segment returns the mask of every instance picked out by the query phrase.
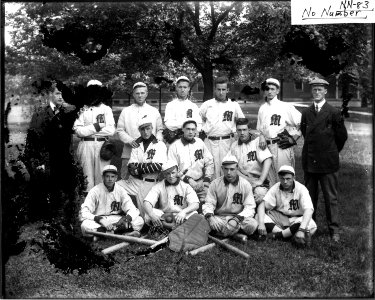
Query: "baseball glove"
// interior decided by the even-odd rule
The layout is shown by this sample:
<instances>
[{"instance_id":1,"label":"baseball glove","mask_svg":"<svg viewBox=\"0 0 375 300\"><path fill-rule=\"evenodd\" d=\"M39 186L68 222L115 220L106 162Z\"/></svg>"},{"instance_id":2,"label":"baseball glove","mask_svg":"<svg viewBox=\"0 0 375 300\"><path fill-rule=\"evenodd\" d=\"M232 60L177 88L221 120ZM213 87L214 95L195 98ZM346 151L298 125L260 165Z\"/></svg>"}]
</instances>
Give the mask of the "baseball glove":
<instances>
[{"instance_id":1,"label":"baseball glove","mask_svg":"<svg viewBox=\"0 0 375 300\"><path fill-rule=\"evenodd\" d=\"M116 155L116 147L114 143L109 141L105 141L102 146L100 150L100 158L103 160L107 161L111 160L114 155Z\"/></svg>"},{"instance_id":2,"label":"baseball glove","mask_svg":"<svg viewBox=\"0 0 375 300\"><path fill-rule=\"evenodd\" d=\"M310 230L298 230L301 231L304 233L303 237L297 237L295 234L292 239L292 243L295 247L300 248L310 247L311 245L311 235L309 231Z\"/></svg>"},{"instance_id":3,"label":"baseball glove","mask_svg":"<svg viewBox=\"0 0 375 300\"><path fill-rule=\"evenodd\" d=\"M181 137L183 133L181 129L180 129L173 131L167 128L165 128L162 133L164 140L166 143L171 144L176 140L180 138Z\"/></svg>"},{"instance_id":4,"label":"baseball glove","mask_svg":"<svg viewBox=\"0 0 375 300\"><path fill-rule=\"evenodd\" d=\"M285 130L277 135L280 139L278 142L278 144L279 148L284 149L290 148L291 147L297 144L293 137L292 137L286 129L283 129Z\"/></svg>"}]
</instances>

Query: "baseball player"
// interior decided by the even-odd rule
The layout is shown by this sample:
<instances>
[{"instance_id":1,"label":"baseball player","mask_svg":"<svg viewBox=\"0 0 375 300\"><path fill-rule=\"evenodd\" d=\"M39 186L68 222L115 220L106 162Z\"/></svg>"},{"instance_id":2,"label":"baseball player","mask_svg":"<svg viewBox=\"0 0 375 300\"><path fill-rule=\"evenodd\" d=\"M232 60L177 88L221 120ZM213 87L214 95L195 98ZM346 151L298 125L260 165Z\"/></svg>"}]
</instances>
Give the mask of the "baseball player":
<instances>
[{"instance_id":1,"label":"baseball player","mask_svg":"<svg viewBox=\"0 0 375 300\"><path fill-rule=\"evenodd\" d=\"M154 226L163 226L162 217L165 213L172 213L176 224L179 225L181 224L192 215L196 213L199 206L199 201L196 194L190 185L183 182L178 176L178 166L176 161L169 160L162 166L162 172L165 177L165 179L153 186L149 193L147 195L144 200L144 208L146 212L145 217L145 222Z\"/></svg>"},{"instance_id":2,"label":"baseball player","mask_svg":"<svg viewBox=\"0 0 375 300\"><path fill-rule=\"evenodd\" d=\"M82 140L78 143L77 156L81 164L84 173L87 177L88 182L86 191L91 190L94 186L102 181L102 176L101 171L104 166L108 165L111 161L105 161L100 158L100 150L104 141L115 133L115 123L111 107L101 103L95 103L91 106L86 105L82 108L78 117L73 126L74 133ZM86 86L97 85L102 86L102 83L96 80L90 80Z\"/></svg>"},{"instance_id":3,"label":"baseball player","mask_svg":"<svg viewBox=\"0 0 375 300\"><path fill-rule=\"evenodd\" d=\"M228 155L224 157L222 164L224 175L216 179L210 184L205 203L203 205L203 214L208 221L210 226L218 235L225 236L232 236L240 230L251 237L258 229L258 224L254 217L256 204L255 203L250 183L242 177L238 176L238 161L234 155Z\"/></svg>"},{"instance_id":4,"label":"baseball player","mask_svg":"<svg viewBox=\"0 0 375 300\"><path fill-rule=\"evenodd\" d=\"M152 121L153 130L152 133L161 142L163 138L162 133L163 129L163 125L161 116L158 110L145 102L148 95L148 89L145 83L141 82L138 82L133 85L133 95L135 103L123 109L119 118L116 131L120 140L124 143L123 151L121 156L122 160L121 175L121 179L128 179L129 175L127 166L129 161L130 155L132 148L136 148L140 146L136 141L140 135L138 128L140 120L145 116L148 116Z\"/></svg>"},{"instance_id":5,"label":"baseball player","mask_svg":"<svg viewBox=\"0 0 375 300\"><path fill-rule=\"evenodd\" d=\"M171 144L178 138L182 135L181 130L183 121L187 119L191 119L195 120L197 124L197 129L200 133L202 126L202 122L201 118L199 114L199 110L198 106L189 99L190 91L190 79L185 76L179 76L176 81L176 86L177 98L166 104L164 121L166 128L163 134L164 134L165 141L169 144Z\"/></svg>"},{"instance_id":6,"label":"baseball player","mask_svg":"<svg viewBox=\"0 0 375 300\"><path fill-rule=\"evenodd\" d=\"M237 133L239 139L233 143L230 150L230 154L235 156L238 161L238 174L247 180L252 186L254 197L257 207L257 217L259 218L259 210L264 210L264 204L263 199L269 188L268 173L272 163L272 155L267 148L263 150L259 148L259 137L254 137L250 132L248 118L237 119L236 126ZM266 231L263 218L258 220L259 226L258 230L260 235L265 237Z\"/></svg>"},{"instance_id":7,"label":"baseball player","mask_svg":"<svg viewBox=\"0 0 375 300\"><path fill-rule=\"evenodd\" d=\"M228 88L228 79L225 77L220 77L215 80L215 98L207 101L203 103L200 109L200 113L203 123L202 129L207 137L204 141L207 147L213 156L214 162L214 178L219 178L222 174L221 163L225 155L229 152L231 144L234 140L233 138L236 130L235 123L238 118L244 118L244 115L238 103L227 98Z\"/></svg>"},{"instance_id":8,"label":"baseball player","mask_svg":"<svg viewBox=\"0 0 375 300\"><path fill-rule=\"evenodd\" d=\"M294 236L298 239L308 239L316 232L317 226L312 217L314 209L308 190L304 185L295 180L295 172L293 167L285 165L279 168L278 174L280 182L277 182L267 193L264 198L266 214L264 216L264 222L268 233L272 232L273 239L287 239Z\"/></svg>"},{"instance_id":9,"label":"baseball player","mask_svg":"<svg viewBox=\"0 0 375 300\"><path fill-rule=\"evenodd\" d=\"M214 170L213 158L203 141L199 138L195 137L197 128L197 123L192 119L188 119L183 124L183 135L180 140L178 140L171 145L168 151L168 159L177 161L180 172L180 176L183 182L187 183L194 189L198 196L201 203L204 202L210 182L212 178Z\"/></svg>"},{"instance_id":10,"label":"baseball player","mask_svg":"<svg viewBox=\"0 0 375 300\"><path fill-rule=\"evenodd\" d=\"M84 202L81 206L80 215L81 229L84 236L91 236L86 231L99 231L103 232L108 231L114 231L116 234L125 232L128 235L139 237L140 233L145 221L139 216L139 211L134 205L131 199L124 189L117 184L116 182L118 175L116 166L110 165L106 165L102 171L103 181L91 189L86 197Z\"/></svg>"},{"instance_id":11,"label":"baseball player","mask_svg":"<svg viewBox=\"0 0 375 300\"><path fill-rule=\"evenodd\" d=\"M277 97L280 90L280 82L276 79L270 78L266 80L266 84L261 87L265 90L266 98L265 103L261 105L258 114L257 125L256 129L261 133L259 143L261 149L265 149L267 146L273 156L272 166L269 173L271 186L272 185L277 182L277 170L283 165L295 166L294 150L293 147L301 135L300 127L301 121L301 114L292 104L280 101Z\"/></svg>"},{"instance_id":12,"label":"baseball player","mask_svg":"<svg viewBox=\"0 0 375 300\"><path fill-rule=\"evenodd\" d=\"M137 207L140 211L142 218L144 215L143 204L143 200L152 187L157 183L159 174L163 163L167 160L167 150L166 145L162 142L157 140L155 136L152 134L153 130L152 119L145 117L139 121L139 128L140 136L136 141L139 146L132 149L128 167L130 175L127 180L122 179L118 181L118 184L124 188L128 194L136 197Z\"/></svg>"}]
</instances>

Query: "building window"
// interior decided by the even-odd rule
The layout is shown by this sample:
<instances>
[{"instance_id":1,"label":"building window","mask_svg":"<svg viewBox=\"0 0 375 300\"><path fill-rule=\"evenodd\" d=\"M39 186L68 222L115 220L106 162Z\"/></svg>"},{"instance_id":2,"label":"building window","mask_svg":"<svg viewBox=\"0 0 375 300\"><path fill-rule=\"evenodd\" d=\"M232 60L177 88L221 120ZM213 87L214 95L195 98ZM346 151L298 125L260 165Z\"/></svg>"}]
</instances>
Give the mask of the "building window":
<instances>
[{"instance_id":1,"label":"building window","mask_svg":"<svg viewBox=\"0 0 375 300\"><path fill-rule=\"evenodd\" d=\"M303 89L303 81L301 80L297 81L295 81L294 84L295 90L298 91L302 91Z\"/></svg>"}]
</instances>

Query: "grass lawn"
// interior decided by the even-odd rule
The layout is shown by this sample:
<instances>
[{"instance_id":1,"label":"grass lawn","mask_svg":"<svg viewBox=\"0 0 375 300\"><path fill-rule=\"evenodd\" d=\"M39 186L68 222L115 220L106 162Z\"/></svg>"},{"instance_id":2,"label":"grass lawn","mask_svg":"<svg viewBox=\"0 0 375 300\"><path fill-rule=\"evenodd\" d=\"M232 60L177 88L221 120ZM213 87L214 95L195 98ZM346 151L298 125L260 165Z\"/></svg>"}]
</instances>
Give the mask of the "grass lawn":
<instances>
[{"instance_id":1,"label":"grass lawn","mask_svg":"<svg viewBox=\"0 0 375 300\"><path fill-rule=\"evenodd\" d=\"M331 243L325 218L324 200L320 198L317 217L318 231L313 237L312 247L308 249L297 249L287 242L268 240L261 242L249 241L244 245L233 241L229 242L252 256L248 261L218 246L196 256L190 256L165 249L147 257L140 257L127 261L130 251L146 248L136 243L114 253L115 264L108 273L101 269L91 269L88 273L81 275L75 273L66 275L51 265L42 251L29 244L19 256L11 256L5 267L5 297L10 298L117 298L121 297L128 298L237 298L292 298L312 297L316 298L335 297L373 297L373 183L372 140L371 136L350 135L344 149L340 154L342 163L339 175L339 200L341 207L342 238L338 244ZM303 183L303 173L301 167L301 151L303 142L299 141L296 150L296 179ZM22 238L31 240L35 234L39 224L29 224L23 228ZM100 240L94 247L105 248L121 241L113 240ZM112 162L120 167L120 158L116 157Z\"/></svg>"}]
</instances>

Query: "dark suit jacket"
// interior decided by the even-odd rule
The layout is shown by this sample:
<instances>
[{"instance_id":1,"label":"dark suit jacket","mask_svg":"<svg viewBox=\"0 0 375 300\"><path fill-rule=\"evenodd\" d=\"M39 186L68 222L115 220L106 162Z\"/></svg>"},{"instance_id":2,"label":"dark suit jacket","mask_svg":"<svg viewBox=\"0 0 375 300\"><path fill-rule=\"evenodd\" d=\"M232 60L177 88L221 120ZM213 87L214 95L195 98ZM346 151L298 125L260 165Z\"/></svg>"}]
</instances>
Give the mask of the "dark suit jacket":
<instances>
[{"instance_id":1,"label":"dark suit jacket","mask_svg":"<svg viewBox=\"0 0 375 300\"><path fill-rule=\"evenodd\" d=\"M344 122L339 110L333 107L326 102L317 115L313 104L302 112L301 125L301 130L305 140L302 153L302 164L304 171L312 173L332 173L338 171L339 167L339 153L342 149L347 139L347 131L345 127Z\"/></svg>"}]
</instances>

